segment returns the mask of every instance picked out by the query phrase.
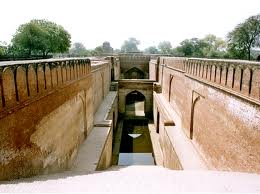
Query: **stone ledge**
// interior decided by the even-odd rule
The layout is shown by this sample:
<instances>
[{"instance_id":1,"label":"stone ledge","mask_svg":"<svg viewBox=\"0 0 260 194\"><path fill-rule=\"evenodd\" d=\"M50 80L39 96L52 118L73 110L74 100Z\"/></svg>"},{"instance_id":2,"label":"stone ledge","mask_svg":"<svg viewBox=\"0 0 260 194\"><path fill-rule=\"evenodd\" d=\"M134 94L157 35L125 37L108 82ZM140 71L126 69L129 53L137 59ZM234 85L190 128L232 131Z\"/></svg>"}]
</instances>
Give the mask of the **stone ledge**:
<instances>
[{"instance_id":1,"label":"stone ledge","mask_svg":"<svg viewBox=\"0 0 260 194\"><path fill-rule=\"evenodd\" d=\"M167 107L165 107L164 102L163 104L161 98L165 98L159 94L155 92L154 93L154 99L157 103L157 104L159 111L160 112L164 115L165 121L168 123L174 123L175 126L175 122L173 121L171 116L169 112ZM169 105L168 107L170 107Z\"/></svg>"},{"instance_id":2,"label":"stone ledge","mask_svg":"<svg viewBox=\"0 0 260 194\"><path fill-rule=\"evenodd\" d=\"M216 89L220 90L233 96L237 97L250 103L256 105L260 106L260 101L258 101L254 99L244 95L240 93L222 86L222 85L207 81L204 79L199 78L185 73L185 76L189 78L204 84L212 87Z\"/></svg>"},{"instance_id":3,"label":"stone ledge","mask_svg":"<svg viewBox=\"0 0 260 194\"><path fill-rule=\"evenodd\" d=\"M46 59L30 60L11 61L6 61L0 62L0 66L9 66L14 65L31 64L41 63L58 62L70 61L77 60L87 60L88 63L91 63L90 59L88 57L85 57L81 58L56 58Z\"/></svg>"},{"instance_id":4,"label":"stone ledge","mask_svg":"<svg viewBox=\"0 0 260 194\"><path fill-rule=\"evenodd\" d=\"M107 117L112 107L114 102L117 97L118 93L117 91L110 91L104 99L98 109L96 113L95 112L94 121L94 126L97 125L107 123L108 125Z\"/></svg>"},{"instance_id":5,"label":"stone ledge","mask_svg":"<svg viewBox=\"0 0 260 194\"><path fill-rule=\"evenodd\" d=\"M94 119L94 126L89 135L85 141L81 146L79 151L78 156L71 170L74 172L89 172L97 170L106 146L108 142L109 136L112 132L112 120L107 120L108 115L112 108L114 103L117 96L117 92L112 91L114 92L109 92L99 107L99 108L96 113ZM112 154L111 152L111 156L112 158Z\"/></svg>"},{"instance_id":6,"label":"stone ledge","mask_svg":"<svg viewBox=\"0 0 260 194\"><path fill-rule=\"evenodd\" d=\"M89 135L85 141L81 146L76 160L71 169L71 171L76 172L88 172L95 171L97 167L107 140L107 138L112 128L108 127L94 127Z\"/></svg>"},{"instance_id":7,"label":"stone ledge","mask_svg":"<svg viewBox=\"0 0 260 194\"><path fill-rule=\"evenodd\" d=\"M159 141L159 135L160 134L156 133L156 130L154 124L148 123L148 127L150 134L151 141L153 149L153 154L155 162L156 165L159 166L163 166L163 156L161 148Z\"/></svg>"},{"instance_id":8,"label":"stone ledge","mask_svg":"<svg viewBox=\"0 0 260 194\"><path fill-rule=\"evenodd\" d=\"M116 81L119 81L119 83L148 83L148 84L156 82L157 81L146 79L120 79Z\"/></svg>"},{"instance_id":9,"label":"stone ledge","mask_svg":"<svg viewBox=\"0 0 260 194\"><path fill-rule=\"evenodd\" d=\"M176 126L175 127L171 126L165 126L165 131L172 145L172 146L178 157L178 159L184 171L185 170L206 170L208 169L203 161L200 157L198 152L197 151L194 147L192 143L183 132L181 129Z\"/></svg>"},{"instance_id":10,"label":"stone ledge","mask_svg":"<svg viewBox=\"0 0 260 194\"><path fill-rule=\"evenodd\" d=\"M175 68L165 64L161 64L160 66L165 67L169 69L171 69L177 71L181 73L185 73L185 71L184 70Z\"/></svg>"},{"instance_id":11,"label":"stone ledge","mask_svg":"<svg viewBox=\"0 0 260 194\"><path fill-rule=\"evenodd\" d=\"M155 92L154 96L159 108L160 113L164 116L167 122L171 121L177 126L169 126L165 125L165 131L170 141L173 148L177 155L181 165L184 171L189 169L195 170L207 170L207 168L205 162L200 158L199 154L196 149L193 145L191 140L187 137L181 128L180 122L173 122L174 120L178 121L179 120L178 116L172 108L168 101L166 100L162 94L156 94Z\"/></svg>"}]
</instances>

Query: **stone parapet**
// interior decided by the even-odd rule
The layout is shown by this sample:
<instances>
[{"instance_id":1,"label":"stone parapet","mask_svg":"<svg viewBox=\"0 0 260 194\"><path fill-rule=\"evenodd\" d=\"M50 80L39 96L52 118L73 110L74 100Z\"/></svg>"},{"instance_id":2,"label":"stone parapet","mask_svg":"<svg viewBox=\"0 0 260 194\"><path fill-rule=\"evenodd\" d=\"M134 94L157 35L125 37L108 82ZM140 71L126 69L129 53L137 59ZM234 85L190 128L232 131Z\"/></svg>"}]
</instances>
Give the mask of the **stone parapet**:
<instances>
[{"instance_id":1,"label":"stone parapet","mask_svg":"<svg viewBox=\"0 0 260 194\"><path fill-rule=\"evenodd\" d=\"M31 176L39 174L46 174L61 171L70 168L74 161L80 146L83 141L90 133L94 125L93 116L97 109L108 93L109 89L111 73L109 61L95 61L92 63L88 58L70 58L68 59L55 59L28 61L4 62L0 62L0 170L0 180L4 180Z\"/></svg>"},{"instance_id":2,"label":"stone parapet","mask_svg":"<svg viewBox=\"0 0 260 194\"><path fill-rule=\"evenodd\" d=\"M2 62L0 64L0 118L4 117L7 114L13 112L15 108L20 108L33 101L56 90L61 87L67 84L80 79L90 73L90 69L91 65L90 60L86 58L77 58L73 59L50 59L44 60L24 61Z\"/></svg>"},{"instance_id":3,"label":"stone parapet","mask_svg":"<svg viewBox=\"0 0 260 194\"><path fill-rule=\"evenodd\" d=\"M160 57L160 65L162 65L198 78L202 80L216 84L235 92L232 94L239 94L247 98L255 100L260 101L260 63L242 60L236 60L214 59L190 58Z\"/></svg>"}]
</instances>

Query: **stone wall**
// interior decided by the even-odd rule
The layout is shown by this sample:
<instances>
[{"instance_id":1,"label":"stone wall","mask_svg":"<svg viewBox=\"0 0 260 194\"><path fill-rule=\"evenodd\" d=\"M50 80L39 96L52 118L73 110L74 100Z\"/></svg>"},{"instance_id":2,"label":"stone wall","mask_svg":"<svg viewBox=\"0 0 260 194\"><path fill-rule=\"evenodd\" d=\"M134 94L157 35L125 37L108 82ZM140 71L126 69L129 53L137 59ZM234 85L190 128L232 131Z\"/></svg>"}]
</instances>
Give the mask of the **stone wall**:
<instances>
[{"instance_id":1,"label":"stone wall","mask_svg":"<svg viewBox=\"0 0 260 194\"><path fill-rule=\"evenodd\" d=\"M112 56L108 56L103 58L105 59L103 60L106 60L110 62L111 64L111 81L115 81L119 79L120 77L120 62L118 57Z\"/></svg>"},{"instance_id":2,"label":"stone wall","mask_svg":"<svg viewBox=\"0 0 260 194\"><path fill-rule=\"evenodd\" d=\"M107 131L103 149L101 153L101 155L97 164L96 170L102 170L106 169L111 166L112 162L112 149L113 135L115 131L117 123L118 115L118 96L117 92L113 91L108 94L106 98L101 105L100 104L99 110L96 114L97 117L94 124L95 125L94 130L98 127L102 126L103 133Z\"/></svg>"},{"instance_id":3,"label":"stone wall","mask_svg":"<svg viewBox=\"0 0 260 194\"><path fill-rule=\"evenodd\" d=\"M152 115L153 109L153 81L147 80L130 80L124 79L126 80L119 80L118 90L119 96L119 106L118 110L121 115L125 114L126 100L126 96L130 93L134 91L137 91L144 95L145 99L145 103L144 107L145 115L148 117Z\"/></svg>"},{"instance_id":4,"label":"stone wall","mask_svg":"<svg viewBox=\"0 0 260 194\"><path fill-rule=\"evenodd\" d=\"M189 140L197 150L200 156L205 162L209 169L226 170L231 171L260 172L260 105L259 96L260 78L259 74L260 70L260 63L243 61L227 60L192 59L160 57L159 79L162 89L162 94L165 100L169 102L175 124L183 130ZM159 128L164 128L163 124Z\"/></svg>"},{"instance_id":5,"label":"stone wall","mask_svg":"<svg viewBox=\"0 0 260 194\"><path fill-rule=\"evenodd\" d=\"M0 154L0 180L12 179L20 177L26 177L38 174L42 174L59 171L69 168L74 160L81 143L90 132L93 126L93 115L101 101L108 92L110 83L110 62L97 62L91 67L89 59L61 59L59 60L49 60L27 61L0 63Z\"/></svg>"},{"instance_id":6,"label":"stone wall","mask_svg":"<svg viewBox=\"0 0 260 194\"><path fill-rule=\"evenodd\" d=\"M119 56L120 66L120 79L148 79L149 77L149 66L150 56L146 56L137 54L122 54Z\"/></svg>"},{"instance_id":7,"label":"stone wall","mask_svg":"<svg viewBox=\"0 0 260 194\"><path fill-rule=\"evenodd\" d=\"M156 80L156 71L157 73L156 68L157 65L156 60L150 60L149 65L149 79L152 80Z\"/></svg>"},{"instance_id":8,"label":"stone wall","mask_svg":"<svg viewBox=\"0 0 260 194\"><path fill-rule=\"evenodd\" d=\"M115 67L114 65L115 73L114 71L115 76L115 80L121 79L120 78L120 62L118 58L116 58Z\"/></svg>"},{"instance_id":9,"label":"stone wall","mask_svg":"<svg viewBox=\"0 0 260 194\"><path fill-rule=\"evenodd\" d=\"M109 89L111 81L111 64L109 61L103 62L105 61L94 61L96 62L91 62L91 71L93 78L92 86L93 94L94 113L96 112L99 106L109 91Z\"/></svg>"}]
</instances>

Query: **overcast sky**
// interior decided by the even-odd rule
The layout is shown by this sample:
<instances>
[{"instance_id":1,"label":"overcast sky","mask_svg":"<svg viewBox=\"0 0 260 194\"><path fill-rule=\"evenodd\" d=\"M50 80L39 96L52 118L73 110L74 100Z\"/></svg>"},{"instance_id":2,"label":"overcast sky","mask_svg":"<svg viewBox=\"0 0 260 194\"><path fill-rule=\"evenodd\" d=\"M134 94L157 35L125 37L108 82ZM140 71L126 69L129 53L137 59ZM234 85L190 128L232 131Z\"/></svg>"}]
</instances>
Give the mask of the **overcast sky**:
<instances>
[{"instance_id":1,"label":"overcast sky","mask_svg":"<svg viewBox=\"0 0 260 194\"><path fill-rule=\"evenodd\" d=\"M260 13L260 0L0 0L0 41L6 41L8 44L19 25L28 22L32 19L47 19L63 26L72 35L72 42L82 42L88 48L94 48L105 41L109 41L114 48L120 48L124 40L130 37L134 37L141 41L140 49L153 45L158 45L159 42L165 40L171 41L172 45L176 46L184 39L195 37L201 38L210 33L225 38L227 33L233 29L237 24L242 22L250 16L255 15Z\"/></svg>"}]
</instances>

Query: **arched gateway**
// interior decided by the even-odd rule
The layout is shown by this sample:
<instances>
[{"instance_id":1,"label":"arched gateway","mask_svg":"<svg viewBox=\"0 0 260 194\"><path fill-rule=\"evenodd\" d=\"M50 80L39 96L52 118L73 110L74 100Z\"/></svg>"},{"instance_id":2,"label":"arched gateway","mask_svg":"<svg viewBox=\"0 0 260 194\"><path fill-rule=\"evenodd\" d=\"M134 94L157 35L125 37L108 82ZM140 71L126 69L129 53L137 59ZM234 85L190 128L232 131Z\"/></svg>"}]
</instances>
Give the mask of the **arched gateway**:
<instances>
[{"instance_id":1,"label":"arched gateway","mask_svg":"<svg viewBox=\"0 0 260 194\"><path fill-rule=\"evenodd\" d=\"M140 92L136 90L127 94L126 97L125 103L126 115L133 116L145 116L145 96Z\"/></svg>"}]
</instances>

